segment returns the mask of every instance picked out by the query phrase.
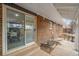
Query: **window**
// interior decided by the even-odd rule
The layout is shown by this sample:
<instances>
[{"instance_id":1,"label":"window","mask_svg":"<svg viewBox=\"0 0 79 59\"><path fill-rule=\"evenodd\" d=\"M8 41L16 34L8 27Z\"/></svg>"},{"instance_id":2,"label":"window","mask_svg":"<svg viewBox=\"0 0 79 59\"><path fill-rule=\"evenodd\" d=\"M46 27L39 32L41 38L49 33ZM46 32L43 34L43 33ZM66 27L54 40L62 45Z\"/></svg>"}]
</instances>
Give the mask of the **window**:
<instances>
[{"instance_id":1,"label":"window","mask_svg":"<svg viewBox=\"0 0 79 59\"><path fill-rule=\"evenodd\" d=\"M15 48L20 46L25 45L25 35L24 26L25 22L24 24L25 19L25 15L16 11L8 9L7 10L7 50Z\"/></svg>"},{"instance_id":2,"label":"window","mask_svg":"<svg viewBox=\"0 0 79 59\"><path fill-rule=\"evenodd\" d=\"M35 29L36 31L35 22L35 17L31 15L26 15L25 26L25 32L26 36L25 34L26 40L26 44L33 42L34 42L35 38Z\"/></svg>"}]
</instances>

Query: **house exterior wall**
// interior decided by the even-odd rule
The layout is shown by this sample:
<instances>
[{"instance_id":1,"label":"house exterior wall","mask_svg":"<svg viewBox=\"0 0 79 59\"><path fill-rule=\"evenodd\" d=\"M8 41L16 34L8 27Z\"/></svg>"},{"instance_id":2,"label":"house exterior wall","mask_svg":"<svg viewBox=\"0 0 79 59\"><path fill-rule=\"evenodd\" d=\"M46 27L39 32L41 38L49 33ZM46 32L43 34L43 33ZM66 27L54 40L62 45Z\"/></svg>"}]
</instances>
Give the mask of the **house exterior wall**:
<instances>
[{"instance_id":1,"label":"house exterior wall","mask_svg":"<svg viewBox=\"0 0 79 59\"><path fill-rule=\"evenodd\" d=\"M63 32L63 27L61 25L54 23L54 22L44 18L41 16L37 16L37 38L38 36L37 42L40 46L41 43L45 43L49 40L56 39L60 37L61 37L61 33ZM53 38L52 39L52 37L53 37Z\"/></svg>"},{"instance_id":2,"label":"house exterior wall","mask_svg":"<svg viewBox=\"0 0 79 59\"><path fill-rule=\"evenodd\" d=\"M2 4L0 4L0 55L2 55Z\"/></svg>"}]
</instances>

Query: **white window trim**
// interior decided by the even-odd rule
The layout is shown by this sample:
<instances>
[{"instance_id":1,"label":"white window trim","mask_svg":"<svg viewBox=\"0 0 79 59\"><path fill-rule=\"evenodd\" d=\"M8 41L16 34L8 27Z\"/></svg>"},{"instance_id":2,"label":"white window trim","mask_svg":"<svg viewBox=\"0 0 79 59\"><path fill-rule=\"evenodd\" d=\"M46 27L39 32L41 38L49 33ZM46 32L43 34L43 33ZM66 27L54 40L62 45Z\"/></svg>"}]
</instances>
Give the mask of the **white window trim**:
<instances>
[{"instance_id":1,"label":"white window trim","mask_svg":"<svg viewBox=\"0 0 79 59\"><path fill-rule=\"evenodd\" d=\"M25 40L25 45L23 46L12 49L9 51L7 49L7 31L6 27L7 29L6 23L7 25L6 14L6 10L7 8L12 10L17 11L21 13L25 14L25 18L26 20L26 15L30 15L32 14L29 14L20 10L14 8L6 5L2 4L3 8L2 7L3 11L3 26L2 30L3 28L2 37L2 54L5 55L6 55L17 50L22 49L25 47L29 47L31 45L35 43L36 42L33 42L26 44L26 42ZM36 38L37 40L37 35ZM24 39L26 40L26 38ZM34 15L32 15L32 16L33 16ZM36 32L37 32L37 31L36 30Z\"/></svg>"}]
</instances>

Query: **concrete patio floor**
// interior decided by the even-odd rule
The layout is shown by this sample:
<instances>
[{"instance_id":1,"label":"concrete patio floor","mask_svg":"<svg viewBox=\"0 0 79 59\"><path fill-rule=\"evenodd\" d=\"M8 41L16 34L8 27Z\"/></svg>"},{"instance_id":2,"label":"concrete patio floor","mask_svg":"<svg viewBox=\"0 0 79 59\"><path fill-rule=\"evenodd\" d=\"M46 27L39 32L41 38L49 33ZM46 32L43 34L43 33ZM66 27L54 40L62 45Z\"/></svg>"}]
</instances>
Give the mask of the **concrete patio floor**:
<instances>
[{"instance_id":1,"label":"concrete patio floor","mask_svg":"<svg viewBox=\"0 0 79 59\"><path fill-rule=\"evenodd\" d=\"M50 54L45 51L41 49L40 48L37 44L35 44L31 46L29 47L31 48L25 48L14 52L10 54L7 55L10 56L77 56L78 54L74 49L74 43L64 40L63 40L59 42L62 44L57 46L51 51L51 53Z\"/></svg>"}]
</instances>

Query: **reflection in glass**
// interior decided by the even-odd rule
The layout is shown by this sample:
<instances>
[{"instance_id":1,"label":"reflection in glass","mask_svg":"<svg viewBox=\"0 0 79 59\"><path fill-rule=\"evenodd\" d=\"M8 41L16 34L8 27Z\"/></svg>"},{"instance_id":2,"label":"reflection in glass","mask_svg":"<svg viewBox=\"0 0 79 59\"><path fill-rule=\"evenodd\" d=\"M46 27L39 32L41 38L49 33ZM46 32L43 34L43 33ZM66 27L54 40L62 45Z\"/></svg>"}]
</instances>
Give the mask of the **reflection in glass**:
<instances>
[{"instance_id":1,"label":"reflection in glass","mask_svg":"<svg viewBox=\"0 0 79 59\"><path fill-rule=\"evenodd\" d=\"M25 35L26 39L26 44L33 42L35 38L35 21L34 23L35 19L34 16L28 15L26 15L25 25L25 29L26 37Z\"/></svg>"},{"instance_id":2,"label":"reflection in glass","mask_svg":"<svg viewBox=\"0 0 79 59\"><path fill-rule=\"evenodd\" d=\"M11 49L24 45L25 45L25 35L24 32L25 34L24 29L24 25L25 15L21 13L8 9L7 10L7 48L8 50Z\"/></svg>"}]
</instances>

